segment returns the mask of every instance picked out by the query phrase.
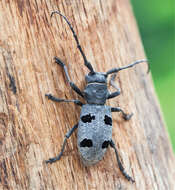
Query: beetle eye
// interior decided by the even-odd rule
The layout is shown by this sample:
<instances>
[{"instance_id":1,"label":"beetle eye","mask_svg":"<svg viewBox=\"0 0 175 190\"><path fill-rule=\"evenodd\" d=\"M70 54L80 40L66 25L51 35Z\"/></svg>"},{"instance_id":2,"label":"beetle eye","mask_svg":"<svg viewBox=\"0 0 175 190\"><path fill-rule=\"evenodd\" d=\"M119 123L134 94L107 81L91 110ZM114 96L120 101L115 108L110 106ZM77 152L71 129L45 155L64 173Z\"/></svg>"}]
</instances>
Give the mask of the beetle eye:
<instances>
[{"instance_id":1,"label":"beetle eye","mask_svg":"<svg viewBox=\"0 0 175 190\"><path fill-rule=\"evenodd\" d=\"M83 139L80 143L80 147L92 147L93 145L93 143L91 139L85 139L87 138Z\"/></svg>"},{"instance_id":2,"label":"beetle eye","mask_svg":"<svg viewBox=\"0 0 175 190\"><path fill-rule=\"evenodd\" d=\"M103 150L104 148L108 148L108 146L110 142L111 141L104 141L102 145Z\"/></svg>"}]
</instances>

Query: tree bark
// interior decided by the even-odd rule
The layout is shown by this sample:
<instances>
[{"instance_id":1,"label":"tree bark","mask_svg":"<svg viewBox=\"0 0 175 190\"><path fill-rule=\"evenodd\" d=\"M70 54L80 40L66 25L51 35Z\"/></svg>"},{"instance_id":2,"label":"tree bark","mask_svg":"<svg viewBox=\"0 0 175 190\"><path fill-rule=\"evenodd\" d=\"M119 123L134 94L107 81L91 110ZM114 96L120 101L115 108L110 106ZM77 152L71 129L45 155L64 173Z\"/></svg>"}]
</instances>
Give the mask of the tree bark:
<instances>
[{"instance_id":1,"label":"tree bark","mask_svg":"<svg viewBox=\"0 0 175 190\"><path fill-rule=\"evenodd\" d=\"M175 160L152 83L151 74L146 74L147 67L144 63L119 73L116 80L122 92L118 97L107 101L107 104L114 107L119 106L128 113L135 113L130 121L124 121L119 113L113 113L113 138L119 151L120 157L127 173L135 179L135 183L128 182L122 175L117 165L114 151L110 148L101 162L88 168L83 165L78 154L76 139L76 132L71 136L66 146L65 151L61 160L51 165L47 165L44 161L55 156L60 152L64 137L67 131L78 122L81 108L71 103L55 103L50 101L45 97L45 93L51 93L56 96L62 98L83 100L75 93L70 88L61 67L54 63L53 57L57 56L63 60L67 66L72 80L81 90L86 86L84 77L89 71L84 65L83 60L77 48L71 32L64 20L57 15L51 19L50 15L53 10L58 10L68 18L77 34L81 45L88 59L92 64L95 71L104 72L112 68L123 66L145 57L143 48L129 1L125 0L110 0L104 1L100 0L74 1L67 0L49 1L6 0L0 2L0 121L0 189L11 189L15 190L32 189L101 189L149 189L174 190L175 169Z\"/></svg>"}]
</instances>

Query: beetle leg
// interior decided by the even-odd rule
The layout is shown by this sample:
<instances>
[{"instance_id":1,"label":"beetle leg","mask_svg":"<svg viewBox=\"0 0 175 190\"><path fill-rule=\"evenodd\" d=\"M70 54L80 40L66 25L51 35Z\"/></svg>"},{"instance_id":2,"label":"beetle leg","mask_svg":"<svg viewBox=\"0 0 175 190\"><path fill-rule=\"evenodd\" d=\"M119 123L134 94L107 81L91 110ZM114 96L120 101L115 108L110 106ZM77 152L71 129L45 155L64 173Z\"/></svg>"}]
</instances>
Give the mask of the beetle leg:
<instances>
[{"instance_id":1,"label":"beetle leg","mask_svg":"<svg viewBox=\"0 0 175 190\"><path fill-rule=\"evenodd\" d=\"M109 81L110 85L114 87L114 88L118 90L112 93L109 93L107 97L107 99L110 99L115 97L119 95L120 95L120 88L118 88L114 81L116 77L116 74L113 74L110 79Z\"/></svg>"},{"instance_id":2,"label":"beetle leg","mask_svg":"<svg viewBox=\"0 0 175 190\"><path fill-rule=\"evenodd\" d=\"M116 157L119 168L123 175L127 180L132 182L133 184L135 182L133 178L132 180L132 177L131 177L125 172L124 167L123 167L121 162L119 158L118 152L115 144L113 141L113 140L110 141L110 145L115 151Z\"/></svg>"},{"instance_id":3,"label":"beetle leg","mask_svg":"<svg viewBox=\"0 0 175 190\"><path fill-rule=\"evenodd\" d=\"M46 163L50 163L51 164L57 161L57 160L61 160L60 159L63 154L67 140L78 127L78 124L77 124L73 127L66 133L63 143L61 150L61 151L58 156L54 157L55 158L50 158L50 159L45 161Z\"/></svg>"},{"instance_id":4,"label":"beetle leg","mask_svg":"<svg viewBox=\"0 0 175 190\"><path fill-rule=\"evenodd\" d=\"M77 105L81 106L84 104L79 100L70 100L57 98L50 94L45 94L45 95L48 99L53 101L56 102L72 102L76 104Z\"/></svg>"},{"instance_id":5,"label":"beetle leg","mask_svg":"<svg viewBox=\"0 0 175 190\"><path fill-rule=\"evenodd\" d=\"M84 96L80 89L70 80L70 75L69 77L68 71L66 66L58 57L54 57L55 62L58 64L62 67L63 67L66 77L67 80L72 89L79 95L83 97L84 97Z\"/></svg>"},{"instance_id":6,"label":"beetle leg","mask_svg":"<svg viewBox=\"0 0 175 190\"><path fill-rule=\"evenodd\" d=\"M111 112L121 112L124 119L126 120L130 120L130 119L133 115L133 113L129 114L127 114L119 107L111 107Z\"/></svg>"}]
</instances>

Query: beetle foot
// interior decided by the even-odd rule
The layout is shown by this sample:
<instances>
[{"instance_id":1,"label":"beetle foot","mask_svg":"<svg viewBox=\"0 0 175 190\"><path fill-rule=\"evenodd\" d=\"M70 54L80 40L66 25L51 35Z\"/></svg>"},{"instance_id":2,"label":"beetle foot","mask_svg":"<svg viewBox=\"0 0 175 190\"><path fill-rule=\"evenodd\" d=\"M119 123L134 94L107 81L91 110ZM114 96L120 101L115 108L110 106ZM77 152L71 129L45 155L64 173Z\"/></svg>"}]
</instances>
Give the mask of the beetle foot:
<instances>
[{"instance_id":1,"label":"beetle foot","mask_svg":"<svg viewBox=\"0 0 175 190\"><path fill-rule=\"evenodd\" d=\"M48 99L52 99L53 96L50 94L45 94L45 95Z\"/></svg>"},{"instance_id":2,"label":"beetle foot","mask_svg":"<svg viewBox=\"0 0 175 190\"><path fill-rule=\"evenodd\" d=\"M54 61L62 67L66 66L65 65L61 60L60 58L59 60L59 58L55 56L54 59Z\"/></svg>"},{"instance_id":3,"label":"beetle foot","mask_svg":"<svg viewBox=\"0 0 175 190\"><path fill-rule=\"evenodd\" d=\"M133 115L133 113L129 114L124 114L123 117L126 121L130 120Z\"/></svg>"},{"instance_id":4,"label":"beetle foot","mask_svg":"<svg viewBox=\"0 0 175 190\"><path fill-rule=\"evenodd\" d=\"M133 182L131 183L135 183L135 180L131 177L127 175L128 176L125 176L127 180Z\"/></svg>"},{"instance_id":5,"label":"beetle foot","mask_svg":"<svg viewBox=\"0 0 175 190\"><path fill-rule=\"evenodd\" d=\"M45 161L47 165L48 163L51 164L57 161L58 160L57 156L56 158L51 158Z\"/></svg>"}]
</instances>

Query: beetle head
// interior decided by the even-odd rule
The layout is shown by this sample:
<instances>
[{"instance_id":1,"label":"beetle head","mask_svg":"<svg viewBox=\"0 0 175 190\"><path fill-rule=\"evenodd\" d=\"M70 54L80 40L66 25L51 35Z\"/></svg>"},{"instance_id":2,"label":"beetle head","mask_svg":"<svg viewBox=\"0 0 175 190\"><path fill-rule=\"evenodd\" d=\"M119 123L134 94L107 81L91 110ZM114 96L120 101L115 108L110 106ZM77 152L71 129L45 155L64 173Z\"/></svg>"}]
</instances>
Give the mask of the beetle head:
<instances>
[{"instance_id":1,"label":"beetle head","mask_svg":"<svg viewBox=\"0 0 175 190\"><path fill-rule=\"evenodd\" d=\"M107 83L107 77L106 73L100 72L91 72L87 75L86 75L85 79L87 83Z\"/></svg>"}]
</instances>

